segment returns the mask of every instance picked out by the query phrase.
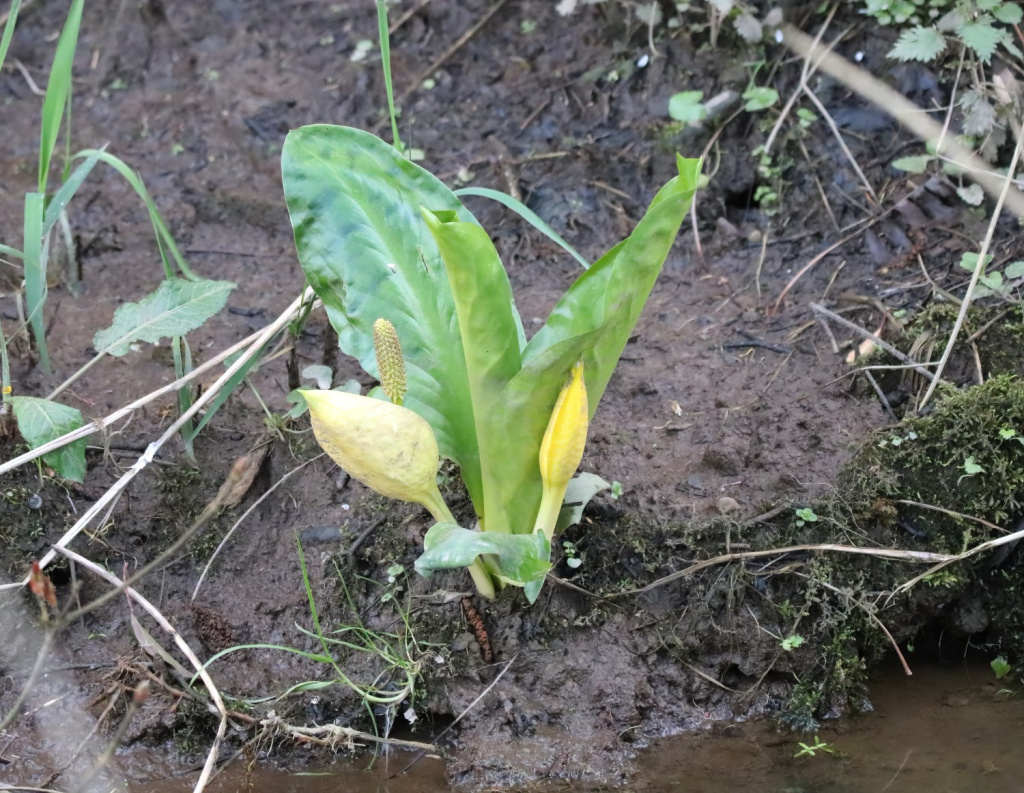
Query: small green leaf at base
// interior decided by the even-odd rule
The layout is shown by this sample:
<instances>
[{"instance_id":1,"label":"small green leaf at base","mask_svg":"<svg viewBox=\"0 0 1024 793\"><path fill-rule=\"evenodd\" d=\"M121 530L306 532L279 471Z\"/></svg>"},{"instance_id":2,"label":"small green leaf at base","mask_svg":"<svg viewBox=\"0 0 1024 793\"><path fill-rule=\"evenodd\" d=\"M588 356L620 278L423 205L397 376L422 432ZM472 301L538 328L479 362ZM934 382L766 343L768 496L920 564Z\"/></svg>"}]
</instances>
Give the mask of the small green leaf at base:
<instances>
[{"instance_id":1,"label":"small green leaf at base","mask_svg":"<svg viewBox=\"0 0 1024 793\"><path fill-rule=\"evenodd\" d=\"M577 523L581 520L584 509L597 494L603 491L612 489L612 485L595 474L584 472L570 480L563 501L555 529L556 534Z\"/></svg>"},{"instance_id":2,"label":"small green leaf at base","mask_svg":"<svg viewBox=\"0 0 1024 793\"><path fill-rule=\"evenodd\" d=\"M22 436L32 449L37 448L83 426L83 419L79 410L49 400L32 397L19 396L12 398L13 410ZM43 461L65 479L82 483L86 471L85 450L86 442L84 437L43 456Z\"/></svg>"},{"instance_id":3,"label":"small green leaf at base","mask_svg":"<svg viewBox=\"0 0 1024 793\"><path fill-rule=\"evenodd\" d=\"M506 583L522 586L537 580L543 581L544 576L550 568L550 545L542 532L516 535L493 532L480 532L463 528L453 523L441 522L431 527L424 538L424 552L415 562L416 571L425 577L430 577L434 571L470 566L480 555L494 555L499 573Z\"/></svg>"}]
</instances>

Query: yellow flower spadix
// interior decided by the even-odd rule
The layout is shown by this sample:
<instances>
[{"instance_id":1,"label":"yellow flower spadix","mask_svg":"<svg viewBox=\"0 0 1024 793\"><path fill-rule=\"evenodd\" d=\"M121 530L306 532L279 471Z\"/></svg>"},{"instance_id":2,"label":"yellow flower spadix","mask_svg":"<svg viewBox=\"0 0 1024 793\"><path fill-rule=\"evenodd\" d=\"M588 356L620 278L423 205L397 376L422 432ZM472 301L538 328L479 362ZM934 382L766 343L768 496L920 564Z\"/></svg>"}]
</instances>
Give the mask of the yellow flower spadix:
<instances>
[{"instance_id":1,"label":"yellow flower spadix","mask_svg":"<svg viewBox=\"0 0 1024 793\"><path fill-rule=\"evenodd\" d=\"M556 402L540 448L539 463L543 486L542 499L534 531L542 529L551 541L568 483L582 460L588 427L588 405L582 360L572 368L570 380L563 388Z\"/></svg>"},{"instance_id":2,"label":"yellow flower spadix","mask_svg":"<svg viewBox=\"0 0 1024 793\"><path fill-rule=\"evenodd\" d=\"M407 408L377 399L338 391L302 390L302 394L309 407L314 434L324 451L351 476L382 495L398 500L419 503L429 510L437 521L454 521L438 490L436 478L440 460L437 443L430 425L420 416Z\"/></svg>"}]
</instances>

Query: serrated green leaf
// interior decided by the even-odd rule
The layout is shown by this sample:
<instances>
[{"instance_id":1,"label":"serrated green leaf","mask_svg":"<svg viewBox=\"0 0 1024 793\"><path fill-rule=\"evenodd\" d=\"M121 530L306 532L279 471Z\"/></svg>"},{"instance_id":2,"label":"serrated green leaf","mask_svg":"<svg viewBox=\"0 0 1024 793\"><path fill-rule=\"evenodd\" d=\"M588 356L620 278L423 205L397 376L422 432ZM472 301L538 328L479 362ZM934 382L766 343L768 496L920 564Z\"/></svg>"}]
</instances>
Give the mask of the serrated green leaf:
<instances>
[{"instance_id":1,"label":"serrated green leaf","mask_svg":"<svg viewBox=\"0 0 1024 793\"><path fill-rule=\"evenodd\" d=\"M972 272L977 268L979 259L979 254L975 252L963 252L959 266L966 270ZM993 255L987 255L985 258L985 266L987 267L993 260Z\"/></svg>"},{"instance_id":2,"label":"serrated green leaf","mask_svg":"<svg viewBox=\"0 0 1024 793\"><path fill-rule=\"evenodd\" d=\"M669 101L669 114L672 119L686 123L696 123L707 117L707 110L702 103L703 91L683 91L672 96Z\"/></svg>"},{"instance_id":3,"label":"serrated green leaf","mask_svg":"<svg viewBox=\"0 0 1024 793\"><path fill-rule=\"evenodd\" d=\"M756 86L749 89L743 93L742 97L745 101L744 110L748 112L754 112L769 108L778 103L779 99L779 94L775 89L764 86Z\"/></svg>"},{"instance_id":4,"label":"serrated green leaf","mask_svg":"<svg viewBox=\"0 0 1024 793\"><path fill-rule=\"evenodd\" d=\"M1024 277L1024 261L1015 261L1008 264L1004 269L1004 275L1009 280L1013 280Z\"/></svg>"},{"instance_id":5,"label":"serrated green leaf","mask_svg":"<svg viewBox=\"0 0 1024 793\"><path fill-rule=\"evenodd\" d=\"M420 212L421 205L435 211L454 210L464 222L476 222L449 189L423 168L403 158L395 149L369 133L345 127L311 125L289 133L282 154L283 183L300 263L311 286L323 301L344 352L357 358L368 373L378 375L371 325L379 318L388 319L396 328L407 370L408 390L403 404L421 415L432 426L442 455L456 462L475 504L482 503L482 479L464 351L458 329L454 298L437 246Z\"/></svg>"},{"instance_id":6,"label":"serrated green leaf","mask_svg":"<svg viewBox=\"0 0 1024 793\"><path fill-rule=\"evenodd\" d=\"M1004 32L992 27L992 16L983 13L976 19L968 22L961 26L957 31L965 45L973 51L983 62L988 63L1004 36Z\"/></svg>"},{"instance_id":7,"label":"serrated green leaf","mask_svg":"<svg viewBox=\"0 0 1024 793\"><path fill-rule=\"evenodd\" d=\"M1024 18L1024 13L1019 4L1011 2L1007 2L999 5L992 10L994 16L999 21L1009 25L1019 24Z\"/></svg>"},{"instance_id":8,"label":"serrated green leaf","mask_svg":"<svg viewBox=\"0 0 1024 793\"><path fill-rule=\"evenodd\" d=\"M893 161L892 166L896 169L911 173L918 174L924 173L928 168L929 164L936 158L930 155L917 155L913 156L903 157Z\"/></svg>"},{"instance_id":9,"label":"serrated green leaf","mask_svg":"<svg viewBox=\"0 0 1024 793\"><path fill-rule=\"evenodd\" d=\"M467 567L479 556L488 555L494 562L500 575L507 583L523 586L532 581L541 580L550 568L550 546L543 532L516 535L493 532L482 532L469 530L452 523L435 523L424 537L424 553L415 561L415 568L422 576L429 577L434 571Z\"/></svg>"},{"instance_id":10,"label":"serrated green leaf","mask_svg":"<svg viewBox=\"0 0 1024 793\"><path fill-rule=\"evenodd\" d=\"M163 281L155 292L137 303L127 303L116 310L111 326L96 333L93 342L98 351L117 356L126 355L132 343L139 341L154 343L165 337L181 336L199 327L223 308L229 294L236 286L233 282L208 280L190 281L175 278Z\"/></svg>"},{"instance_id":11,"label":"serrated green leaf","mask_svg":"<svg viewBox=\"0 0 1024 793\"><path fill-rule=\"evenodd\" d=\"M18 396L11 399L19 430L31 449L37 448L83 426L83 419L79 410L53 401L32 397ZM86 470L85 451L86 441L83 437L43 456L43 461L66 479L82 483Z\"/></svg>"},{"instance_id":12,"label":"serrated green leaf","mask_svg":"<svg viewBox=\"0 0 1024 793\"><path fill-rule=\"evenodd\" d=\"M936 28L918 25L908 30L904 31L888 54L889 57L905 61L913 60L920 61L931 61L944 51L946 47L946 40Z\"/></svg>"}]
</instances>

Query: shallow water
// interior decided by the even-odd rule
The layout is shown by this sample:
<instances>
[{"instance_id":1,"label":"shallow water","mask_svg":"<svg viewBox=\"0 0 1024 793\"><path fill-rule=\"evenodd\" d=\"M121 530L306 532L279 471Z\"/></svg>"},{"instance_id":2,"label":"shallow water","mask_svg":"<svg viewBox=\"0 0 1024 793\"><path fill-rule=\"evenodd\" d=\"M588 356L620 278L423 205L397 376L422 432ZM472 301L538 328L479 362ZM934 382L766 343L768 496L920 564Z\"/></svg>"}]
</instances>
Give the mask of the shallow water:
<instances>
[{"instance_id":1,"label":"shallow water","mask_svg":"<svg viewBox=\"0 0 1024 793\"><path fill-rule=\"evenodd\" d=\"M641 771L628 788L632 791L708 793L876 793L887 791L942 793L998 793L1024 790L1024 699L1007 693L1012 684L996 680L986 663L972 662L943 667L910 659L915 674L908 679L897 665L884 671L872 687L874 712L822 725L816 736L835 753L818 750L814 756L793 757L800 751L799 741L813 745L815 736L776 732L756 724L727 725L711 733L657 740L638 760ZM446 790L441 763L425 759L399 778L387 778L409 761L400 757L377 761L370 770L346 762L300 775L257 767L247 776L240 763L224 773L209 790L219 793L253 790L262 793L311 793L317 791L413 793ZM192 789L186 780L133 787L140 793L176 793Z\"/></svg>"}]
</instances>

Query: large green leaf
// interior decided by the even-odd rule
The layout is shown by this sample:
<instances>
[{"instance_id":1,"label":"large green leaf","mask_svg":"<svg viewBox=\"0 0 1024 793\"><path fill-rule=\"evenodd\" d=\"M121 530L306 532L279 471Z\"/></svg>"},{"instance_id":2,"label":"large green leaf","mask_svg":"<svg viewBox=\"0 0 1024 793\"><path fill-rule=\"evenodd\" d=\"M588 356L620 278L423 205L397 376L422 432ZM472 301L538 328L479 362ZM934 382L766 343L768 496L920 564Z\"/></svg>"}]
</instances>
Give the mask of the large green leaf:
<instances>
[{"instance_id":1,"label":"large green leaf","mask_svg":"<svg viewBox=\"0 0 1024 793\"><path fill-rule=\"evenodd\" d=\"M230 292L236 287L233 282L207 280L191 281L176 278L163 281L155 292L137 303L127 303L116 310L111 326L94 334L94 345L98 351L116 356L125 355L134 341L157 343L163 337L181 336L201 326L211 317L222 309Z\"/></svg>"},{"instance_id":2,"label":"large green leaf","mask_svg":"<svg viewBox=\"0 0 1024 793\"><path fill-rule=\"evenodd\" d=\"M21 434L31 448L37 448L83 426L83 419L79 410L49 400L32 397L20 396L12 398L13 410ZM43 461L66 479L82 483L86 470L85 452L86 440L82 438L44 455Z\"/></svg>"},{"instance_id":3,"label":"large green leaf","mask_svg":"<svg viewBox=\"0 0 1024 793\"><path fill-rule=\"evenodd\" d=\"M455 301L474 413L483 481L485 526L488 531L509 532L494 474L500 470L500 459L495 457L497 451L487 428L489 416L503 409L500 400L503 389L519 371L525 338L506 271L488 235L479 225L460 221L453 211L431 212L424 210L424 216L437 244L445 266Z\"/></svg>"},{"instance_id":4,"label":"large green leaf","mask_svg":"<svg viewBox=\"0 0 1024 793\"><path fill-rule=\"evenodd\" d=\"M540 477L537 459L541 440L557 396L574 362L583 358L590 413L592 417L692 202L700 169L699 160L678 159L679 174L659 191L633 233L580 276L552 312L543 328L532 338L523 354L524 369L508 385L501 397L502 411L493 415L487 432L503 443L502 497L514 532L530 532L540 495Z\"/></svg>"},{"instance_id":5,"label":"large green leaf","mask_svg":"<svg viewBox=\"0 0 1024 793\"><path fill-rule=\"evenodd\" d=\"M468 530L453 523L441 522L432 526L424 537L424 552L415 562L416 571L428 578L436 570L452 569L470 566L478 556L488 555L496 565L500 576L506 583L523 586L532 581L541 580L550 568L550 546L543 532L513 535L490 531L484 532Z\"/></svg>"},{"instance_id":6,"label":"large green leaf","mask_svg":"<svg viewBox=\"0 0 1024 793\"><path fill-rule=\"evenodd\" d=\"M390 146L369 133L345 127L313 125L289 133L282 154L283 184L301 264L307 279L325 305L343 351L357 358L368 373L378 375L371 326L381 316L396 326L407 370L408 389L404 404L425 418L434 430L442 455L457 462L475 505L483 502L482 480L469 384L453 295L437 246L421 214L421 205L436 211L451 210L466 222L476 222L447 187L428 172L404 158Z\"/></svg>"}]
</instances>

